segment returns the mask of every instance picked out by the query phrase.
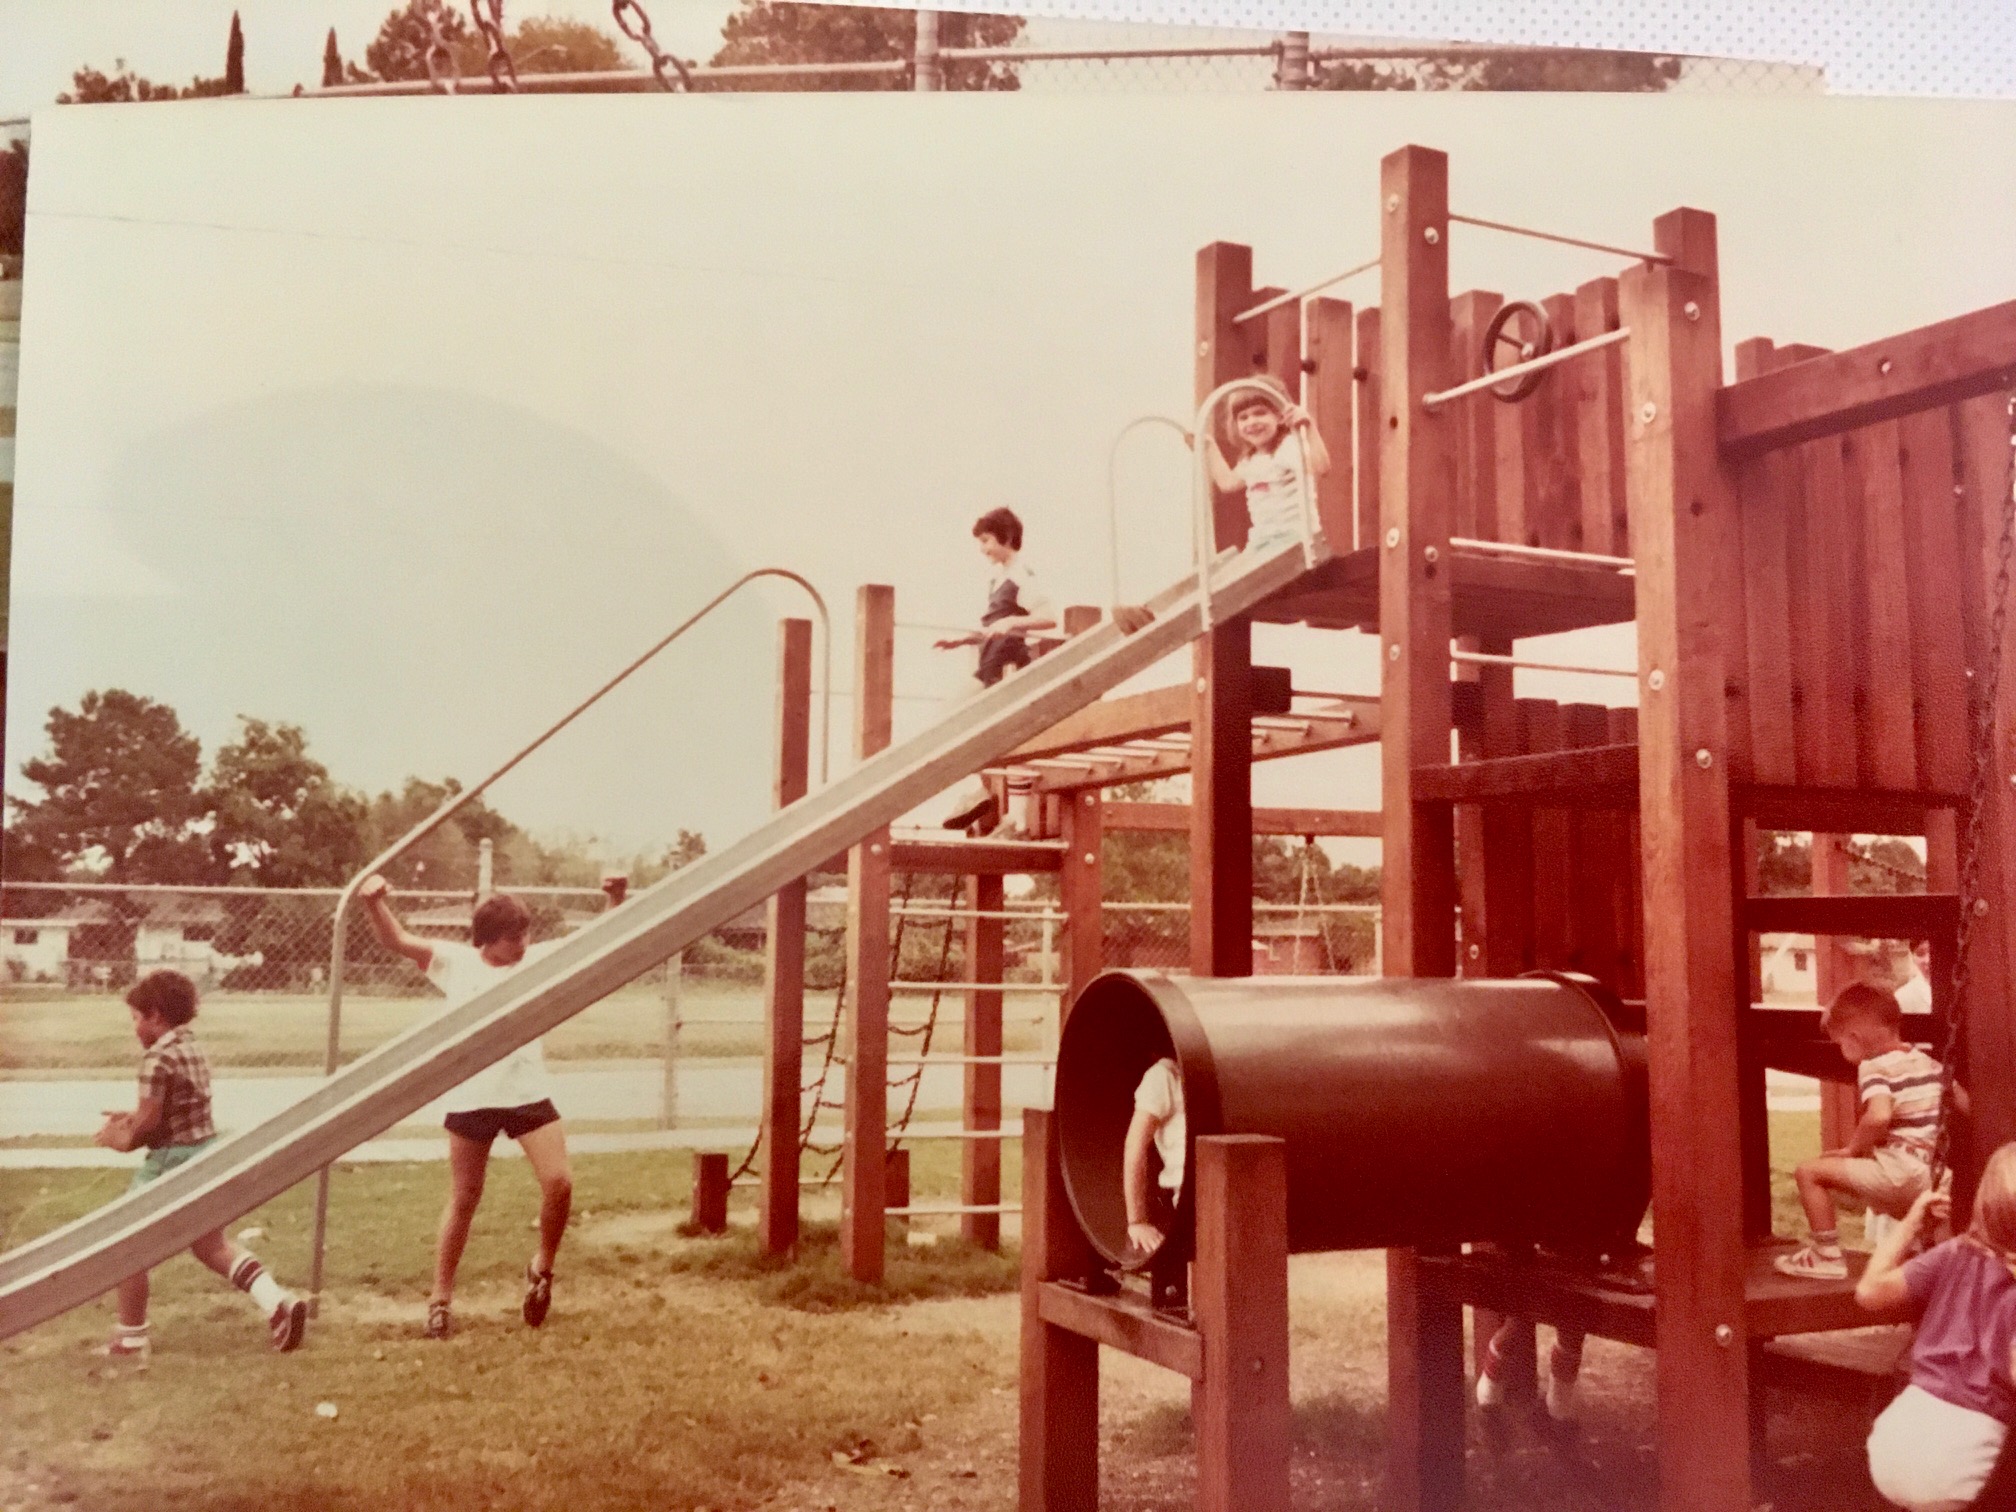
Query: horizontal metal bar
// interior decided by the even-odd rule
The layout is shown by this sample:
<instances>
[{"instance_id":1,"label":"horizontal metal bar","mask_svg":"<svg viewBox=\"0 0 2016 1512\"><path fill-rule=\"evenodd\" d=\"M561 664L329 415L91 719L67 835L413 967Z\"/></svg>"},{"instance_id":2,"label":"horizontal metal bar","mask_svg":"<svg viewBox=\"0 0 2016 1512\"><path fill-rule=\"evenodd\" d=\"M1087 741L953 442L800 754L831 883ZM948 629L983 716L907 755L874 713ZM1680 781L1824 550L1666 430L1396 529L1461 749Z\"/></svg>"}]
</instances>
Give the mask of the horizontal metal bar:
<instances>
[{"instance_id":1,"label":"horizontal metal bar","mask_svg":"<svg viewBox=\"0 0 2016 1512\"><path fill-rule=\"evenodd\" d=\"M887 985L891 992L933 993L940 992L996 991L1015 993L1059 992L1066 990L1059 984L963 981L947 982L891 981Z\"/></svg>"},{"instance_id":2,"label":"horizontal metal bar","mask_svg":"<svg viewBox=\"0 0 2016 1512\"><path fill-rule=\"evenodd\" d=\"M1452 661L1480 665L1503 666L1515 669L1621 677L1636 679L1638 670L1554 663L1491 653L1483 653L1457 650L1450 653Z\"/></svg>"},{"instance_id":3,"label":"horizontal metal bar","mask_svg":"<svg viewBox=\"0 0 2016 1512\"><path fill-rule=\"evenodd\" d=\"M1495 371L1447 390L1422 395L1423 408L1432 410L1449 401L1491 388L1523 375L1548 369L1579 356L1627 340L1631 334L1629 326L1553 351L1542 356Z\"/></svg>"},{"instance_id":4,"label":"horizontal metal bar","mask_svg":"<svg viewBox=\"0 0 2016 1512\"><path fill-rule=\"evenodd\" d=\"M940 1055L901 1057L891 1056L884 1062L888 1065L1027 1065L1050 1066L1056 1064L1055 1057L1010 1054L990 1055L939 1054Z\"/></svg>"},{"instance_id":5,"label":"horizontal metal bar","mask_svg":"<svg viewBox=\"0 0 2016 1512\"><path fill-rule=\"evenodd\" d=\"M1662 265L1671 264L1675 259L1665 254L1638 250L1450 212L1447 217L1449 221L1579 248L1615 254L1648 263Z\"/></svg>"},{"instance_id":6,"label":"horizontal metal bar","mask_svg":"<svg viewBox=\"0 0 2016 1512\"><path fill-rule=\"evenodd\" d=\"M1021 1204L914 1204L901 1207L887 1207L883 1209L884 1217L953 1216L1021 1214Z\"/></svg>"},{"instance_id":7,"label":"horizontal metal bar","mask_svg":"<svg viewBox=\"0 0 2016 1512\"><path fill-rule=\"evenodd\" d=\"M1241 312L1234 317L1234 323L1239 324L1261 316L1279 307L1302 300L1353 277L1378 269L1383 259L1376 257L1345 271L1295 292L1278 296Z\"/></svg>"},{"instance_id":8,"label":"horizontal metal bar","mask_svg":"<svg viewBox=\"0 0 2016 1512\"><path fill-rule=\"evenodd\" d=\"M900 1142L988 1142L1021 1139L1022 1133L1019 1128L987 1130L983 1129L918 1131L890 1131L890 1139Z\"/></svg>"},{"instance_id":9,"label":"horizontal metal bar","mask_svg":"<svg viewBox=\"0 0 2016 1512\"><path fill-rule=\"evenodd\" d=\"M1635 558L1534 546L1512 542L1494 541L1475 538L1451 537L1449 543L1452 549L1512 557L1629 569L1635 568Z\"/></svg>"},{"instance_id":10,"label":"horizontal metal bar","mask_svg":"<svg viewBox=\"0 0 2016 1512\"><path fill-rule=\"evenodd\" d=\"M1069 913L1056 910L1020 910L1012 908L997 910L983 910L924 905L891 908L892 915L912 918L1001 920L1011 922L1068 922Z\"/></svg>"}]
</instances>

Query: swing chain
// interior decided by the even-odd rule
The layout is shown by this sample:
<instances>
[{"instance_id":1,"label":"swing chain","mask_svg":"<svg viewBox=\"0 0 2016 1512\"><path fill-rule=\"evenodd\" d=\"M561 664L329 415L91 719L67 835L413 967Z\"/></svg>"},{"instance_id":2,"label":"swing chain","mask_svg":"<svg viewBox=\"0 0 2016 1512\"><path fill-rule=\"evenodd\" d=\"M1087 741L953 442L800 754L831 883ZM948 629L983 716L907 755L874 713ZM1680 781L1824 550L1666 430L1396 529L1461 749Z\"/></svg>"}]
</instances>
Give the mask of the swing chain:
<instances>
[{"instance_id":1,"label":"swing chain","mask_svg":"<svg viewBox=\"0 0 2016 1512\"><path fill-rule=\"evenodd\" d=\"M488 71L495 91L516 93L519 87L515 64L506 46L504 27L504 0L471 0L471 9L476 25L483 36L488 49Z\"/></svg>"},{"instance_id":2,"label":"swing chain","mask_svg":"<svg viewBox=\"0 0 2016 1512\"><path fill-rule=\"evenodd\" d=\"M459 71L446 35L443 18L446 13L441 5L437 4L427 10L428 39L424 59L429 82L435 92L455 95L459 82Z\"/></svg>"},{"instance_id":3,"label":"swing chain","mask_svg":"<svg viewBox=\"0 0 2016 1512\"><path fill-rule=\"evenodd\" d=\"M1981 845L1989 794L1995 771L1995 726L2012 583L2016 575L2016 392L2007 401L2007 427L2010 450L2008 472L2002 494L2001 530L1988 625L1988 664L1975 701L1970 784L1966 824L1959 855L1958 910L1951 1004L1942 1056L1941 1095L1930 1179L1934 1189L1950 1165L1956 1059L1961 1047L1969 972L1969 947L1980 900Z\"/></svg>"},{"instance_id":4,"label":"swing chain","mask_svg":"<svg viewBox=\"0 0 2016 1512\"><path fill-rule=\"evenodd\" d=\"M661 89L667 92L692 92L694 88L690 65L664 50L653 34L651 19L639 0L612 0L612 11L616 24L626 37L644 49L649 56L654 75ZM676 72L677 82L670 76Z\"/></svg>"}]
</instances>

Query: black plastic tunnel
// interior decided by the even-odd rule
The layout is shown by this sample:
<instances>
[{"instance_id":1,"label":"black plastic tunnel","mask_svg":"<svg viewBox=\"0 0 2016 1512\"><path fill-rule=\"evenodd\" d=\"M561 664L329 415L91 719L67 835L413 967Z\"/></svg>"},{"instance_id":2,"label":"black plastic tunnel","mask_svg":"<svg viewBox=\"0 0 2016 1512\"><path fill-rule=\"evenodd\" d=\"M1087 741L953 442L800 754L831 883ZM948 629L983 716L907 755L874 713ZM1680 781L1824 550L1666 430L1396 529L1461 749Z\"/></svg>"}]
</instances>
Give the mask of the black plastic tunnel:
<instances>
[{"instance_id":1,"label":"black plastic tunnel","mask_svg":"<svg viewBox=\"0 0 2016 1512\"><path fill-rule=\"evenodd\" d=\"M1110 971L1088 983L1066 1018L1056 1074L1056 1126L1065 1181L1078 1221L1098 1254L1118 1264L1127 1250L1121 1155L1139 1080L1159 1058L1178 1061L1192 1158L1186 1162L1185 1191L1195 1186L1194 1140L1218 1133L1278 1136L1286 1145L1289 1246L1295 1252L1381 1247L1441 1247L1467 1242L1537 1243L1569 1251L1602 1252L1635 1233L1650 1197L1644 1041L1631 1012L1594 980L1557 973L1509 979L1174 978L1151 972Z\"/></svg>"}]
</instances>

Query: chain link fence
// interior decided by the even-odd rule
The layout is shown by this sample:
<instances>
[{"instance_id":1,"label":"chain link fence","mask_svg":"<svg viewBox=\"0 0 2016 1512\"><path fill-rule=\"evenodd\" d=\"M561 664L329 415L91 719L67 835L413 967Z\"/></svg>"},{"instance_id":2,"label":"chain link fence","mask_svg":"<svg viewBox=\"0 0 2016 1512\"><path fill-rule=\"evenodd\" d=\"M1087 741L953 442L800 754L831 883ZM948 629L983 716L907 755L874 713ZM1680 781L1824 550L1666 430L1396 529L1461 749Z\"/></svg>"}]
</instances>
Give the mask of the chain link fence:
<instances>
[{"instance_id":1,"label":"chain link fence","mask_svg":"<svg viewBox=\"0 0 2016 1512\"><path fill-rule=\"evenodd\" d=\"M219 1079L219 1118L237 1128L303 1097L324 1074L336 889L191 888L8 882L0 899L0 1140L83 1142L95 1131L103 1108L124 1102L138 1052L122 996L141 974L166 967L189 975L203 995L197 1031ZM561 1024L545 1038L545 1054L575 1121L614 1129L753 1124L760 1101L766 915L758 908ZM963 1035L966 994L932 985L969 981L963 884L932 876L899 883L891 926L892 1035L899 1041L955 1046ZM1004 1050L1013 1055L1053 1054L1061 999L1063 916L1042 899L1011 901L1003 924ZM339 1050L345 1062L378 1047L443 1007L420 972L379 945L360 909L349 919ZM1376 906L1256 903L1256 973L1369 973L1378 970ZM844 1028L845 886L828 883L809 896L805 1028L811 1064ZM1106 964L1182 971L1188 968L1188 904L1109 902L1103 911ZM393 908L415 934L466 942L474 899L469 892L394 890ZM602 897L594 888L513 888L534 913L534 942L567 933L600 912ZM919 1110L957 1107L957 1075L919 1085Z\"/></svg>"}]
</instances>

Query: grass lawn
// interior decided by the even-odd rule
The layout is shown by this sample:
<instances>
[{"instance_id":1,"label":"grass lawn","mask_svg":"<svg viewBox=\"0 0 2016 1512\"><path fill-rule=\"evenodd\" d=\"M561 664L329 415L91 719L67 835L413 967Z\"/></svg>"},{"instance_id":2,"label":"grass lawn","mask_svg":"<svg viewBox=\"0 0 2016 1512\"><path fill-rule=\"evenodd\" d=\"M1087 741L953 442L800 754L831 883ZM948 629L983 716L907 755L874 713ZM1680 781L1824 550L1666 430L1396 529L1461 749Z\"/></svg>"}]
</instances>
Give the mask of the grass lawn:
<instances>
[{"instance_id":1,"label":"grass lawn","mask_svg":"<svg viewBox=\"0 0 2016 1512\"><path fill-rule=\"evenodd\" d=\"M788 1271L758 1266L747 1234L714 1241L678 1238L690 1178L683 1154L577 1159L577 1227L563 1256L553 1318L536 1334L518 1324L516 1278L531 1242L532 1192L521 1164L497 1170L463 1270L457 1338L437 1345L417 1337L432 1231L443 1187L438 1165L345 1169L336 1182L330 1294L301 1354L273 1357L245 1301L183 1258L158 1271L153 1365L141 1374L91 1355L109 1325L109 1301L0 1345L0 1507L128 1512L428 1512L802 1509L815 1512L1006 1512L1014 1506L1017 1303L1011 1263L948 1244L895 1249L888 1290L866 1297L841 1277L828 1237ZM1377 1255L1300 1256L1292 1267L1295 1506L1375 1512L1384 1428L1383 1264ZM1522 1429L1495 1451L1471 1434L1472 1506L1518 1512L1652 1508L1652 1362L1645 1352L1597 1341L1589 1346L1584 1446L1568 1459ZM1104 1366L1102 1507L1130 1512L1189 1505L1192 1481L1186 1383L1109 1351ZM1758 1499L1784 1512L1855 1512L1878 1505L1860 1475L1860 1422L1848 1411L1806 1405L1776 1412ZM16 1243L112 1196L119 1172L0 1173L0 1219ZM310 1214L306 1187L234 1226L263 1228L256 1246L286 1280L302 1276ZM956 1149L925 1144L912 1157L919 1195L946 1196L956 1187ZM1773 1117L1780 1165L1818 1144L1812 1115Z\"/></svg>"},{"instance_id":2,"label":"grass lawn","mask_svg":"<svg viewBox=\"0 0 2016 1512\"><path fill-rule=\"evenodd\" d=\"M128 1075L137 1054L126 1007L117 995L77 995L16 988L0 997L0 1074L60 1074L109 1069ZM325 1061L328 1001L323 996L219 993L205 998L198 1025L205 1050L219 1069L319 1070ZM586 1009L545 1037L548 1060L657 1059L664 1051L668 1012L663 985L636 982ZM762 1055L763 999L761 985L688 978L681 986L681 1056L710 1059ZM400 997L350 994L342 1006L345 1059L363 1054L441 1009L439 996ZM1037 1050L1043 1036L1028 1020L1056 1006L1054 996L1009 992L1004 1007L1010 1052ZM808 1033L822 1030L831 1016L833 993L808 992ZM963 1020L963 997L945 996L937 1021L955 1040ZM929 1012L929 997L904 995L893 1009L901 1023L920 1020Z\"/></svg>"}]
</instances>

